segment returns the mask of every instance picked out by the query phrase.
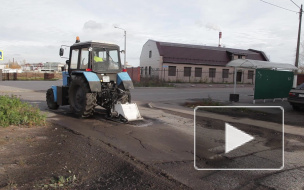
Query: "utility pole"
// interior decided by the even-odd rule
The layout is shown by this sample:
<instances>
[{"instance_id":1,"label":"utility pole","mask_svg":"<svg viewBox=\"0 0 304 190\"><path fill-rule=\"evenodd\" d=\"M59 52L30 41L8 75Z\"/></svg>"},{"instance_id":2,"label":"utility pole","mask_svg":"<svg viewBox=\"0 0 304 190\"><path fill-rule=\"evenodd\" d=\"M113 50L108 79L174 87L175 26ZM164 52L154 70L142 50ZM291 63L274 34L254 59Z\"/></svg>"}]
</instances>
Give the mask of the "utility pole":
<instances>
[{"instance_id":1,"label":"utility pole","mask_svg":"<svg viewBox=\"0 0 304 190\"><path fill-rule=\"evenodd\" d=\"M125 69L127 65L126 64L126 30L122 28L115 26L113 27L119 29L120 29L124 31L124 67Z\"/></svg>"},{"instance_id":2,"label":"utility pole","mask_svg":"<svg viewBox=\"0 0 304 190\"><path fill-rule=\"evenodd\" d=\"M124 30L124 52L125 50L124 54L125 52L124 57L124 68L125 70L127 66L126 57L126 30Z\"/></svg>"},{"instance_id":3,"label":"utility pole","mask_svg":"<svg viewBox=\"0 0 304 190\"><path fill-rule=\"evenodd\" d=\"M302 3L301 6L299 14L299 22L298 35L297 46L296 55L295 66L298 67L299 57L300 43L301 29L302 13Z\"/></svg>"},{"instance_id":4,"label":"utility pole","mask_svg":"<svg viewBox=\"0 0 304 190\"><path fill-rule=\"evenodd\" d=\"M295 67L299 68L298 67L299 58L300 44L301 28L302 14L302 3L301 5L299 15L299 25L298 32L297 47L296 52ZM293 87L294 89L297 85L297 74L298 70L296 70L294 72L294 76Z\"/></svg>"}]
</instances>

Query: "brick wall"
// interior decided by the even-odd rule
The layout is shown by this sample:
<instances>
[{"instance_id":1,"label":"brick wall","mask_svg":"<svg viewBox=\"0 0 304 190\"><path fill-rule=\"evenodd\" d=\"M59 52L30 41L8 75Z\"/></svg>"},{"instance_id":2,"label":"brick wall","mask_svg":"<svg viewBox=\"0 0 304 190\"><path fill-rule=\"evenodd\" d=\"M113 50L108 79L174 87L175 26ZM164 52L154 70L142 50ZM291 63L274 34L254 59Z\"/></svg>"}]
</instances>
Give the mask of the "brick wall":
<instances>
[{"instance_id":1,"label":"brick wall","mask_svg":"<svg viewBox=\"0 0 304 190\"><path fill-rule=\"evenodd\" d=\"M140 67L134 67L130 68L127 68L127 71L133 82L140 82Z\"/></svg>"},{"instance_id":2,"label":"brick wall","mask_svg":"<svg viewBox=\"0 0 304 190\"><path fill-rule=\"evenodd\" d=\"M303 83L304 83L304 74L298 74L297 77L297 85L299 85Z\"/></svg>"}]
</instances>

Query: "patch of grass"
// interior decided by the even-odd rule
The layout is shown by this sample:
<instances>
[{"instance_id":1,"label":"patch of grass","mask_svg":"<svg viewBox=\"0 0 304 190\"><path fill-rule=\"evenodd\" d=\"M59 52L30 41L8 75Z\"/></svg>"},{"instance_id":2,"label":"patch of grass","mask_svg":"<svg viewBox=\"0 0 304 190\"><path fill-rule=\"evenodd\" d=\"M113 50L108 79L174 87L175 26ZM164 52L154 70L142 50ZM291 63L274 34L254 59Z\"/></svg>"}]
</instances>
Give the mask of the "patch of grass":
<instances>
[{"instance_id":1,"label":"patch of grass","mask_svg":"<svg viewBox=\"0 0 304 190\"><path fill-rule=\"evenodd\" d=\"M68 186L72 186L76 181L76 176L74 175L67 177L62 176L54 177L51 179L49 183L45 184L38 185L39 188L44 189L52 189L63 188L67 188Z\"/></svg>"},{"instance_id":2,"label":"patch of grass","mask_svg":"<svg viewBox=\"0 0 304 190\"><path fill-rule=\"evenodd\" d=\"M45 114L42 114L38 108L31 105L29 103L23 102L18 98L14 96L10 96L4 95L6 96L0 96L0 126L5 127L9 126L10 125L17 125L36 126L45 124L46 116Z\"/></svg>"},{"instance_id":3,"label":"patch of grass","mask_svg":"<svg viewBox=\"0 0 304 190\"><path fill-rule=\"evenodd\" d=\"M219 109L212 109L206 110L211 112L218 113L233 116L237 116L241 117L248 116L255 116L253 117L261 116L265 116L269 115L269 114L262 111L257 110L248 108L223 108Z\"/></svg>"},{"instance_id":4,"label":"patch of grass","mask_svg":"<svg viewBox=\"0 0 304 190\"><path fill-rule=\"evenodd\" d=\"M175 87L174 84L168 83L161 80L157 78L141 78L141 81L139 82L134 83L134 86L137 87Z\"/></svg>"},{"instance_id":5,"label":"patch of grass","mask_svg":"<svg viewBox=\"0 0 304 190\"><path fill-rule=\"evenodd\" d=\"M10 179L7 186L5 187L8 189L12 190L17 189L17 185L14 180L12 180Z\"/></svg>"},{"instance_id":6,"label":"patch of grass","mask_svg":"<svg viewBox=\"0 0 304 190\"><path fill-rule=\"evenodd\" d=\"M201 101L190 102L186 102L185 101L184 106L192 108L194 108L198 106L222 106L225 104L212 100L209 96L208 98L200 100Z\"/></svg>"},{"instance_id":7,"label":"patch of grass","mask_svg":"<svg viewBox=\"0 0 304 190\"><path fill-rule=\"evenodd\" d=\"M22 159L20 159L16 161L16 164L22 167L26 166L26 161Z\"/></svg>"}]
</instances>

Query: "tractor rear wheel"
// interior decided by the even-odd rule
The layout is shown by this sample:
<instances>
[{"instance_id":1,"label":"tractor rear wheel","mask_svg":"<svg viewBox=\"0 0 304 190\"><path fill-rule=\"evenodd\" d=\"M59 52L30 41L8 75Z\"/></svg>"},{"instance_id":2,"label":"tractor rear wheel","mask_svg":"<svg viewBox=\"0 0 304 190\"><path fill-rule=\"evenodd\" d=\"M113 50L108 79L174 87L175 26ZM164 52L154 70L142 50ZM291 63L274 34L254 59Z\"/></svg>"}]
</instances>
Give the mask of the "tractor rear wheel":
<instances>
[{"instance_id":1,"label":"tractor rear wheel","mask_svg":"<svg viewBox=\"0 0 304 190\"><path fill-rule=\"evenodd\" d=\"M47 90L46 95L46 101L49 108L55 110L59 108L59 106L55 100L53 90L52 88L51 88Z\"/></svg>"},{"instance_id":2,"label":"tractor rear wheel","mask_svg":"<svg viewBox=\"0 0 304 190\"><path fill-rule=\"evenodd\" d=\"M97 100L96 99L96 94L91 92L90 89L88 82L83 78L85 77L77 76L71 81L71 82L69 90L69 101L72 112L73 112L79 117L88 117L92 115L93 115Z\"/></svg>"}]
</instances>

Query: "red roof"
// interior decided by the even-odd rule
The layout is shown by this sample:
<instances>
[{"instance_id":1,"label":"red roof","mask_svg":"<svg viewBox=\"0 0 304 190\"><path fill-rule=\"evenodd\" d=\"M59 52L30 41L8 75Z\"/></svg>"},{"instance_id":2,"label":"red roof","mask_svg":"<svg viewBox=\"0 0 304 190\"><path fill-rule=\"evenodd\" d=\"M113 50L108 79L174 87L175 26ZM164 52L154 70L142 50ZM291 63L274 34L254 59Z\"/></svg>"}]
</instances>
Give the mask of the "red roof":
<instances>
[{"instance_id":1,"label":"red roof","mask_svg":"<svg viewBox=\"0 0 304 190\"><path fill-rule=\"evenodd\" d=\"M232 60L232 55L245 55L247 59L259 60L264 61L269 61L266 55L261 51L251 49L247 50L228 48L208 46L194 45L174 43L162 42L157 42L156 40L157 47L161 56L163 56L163 63L190 64L196 64L224 66L230 61Z\"/></svg>"}]
</instances>

